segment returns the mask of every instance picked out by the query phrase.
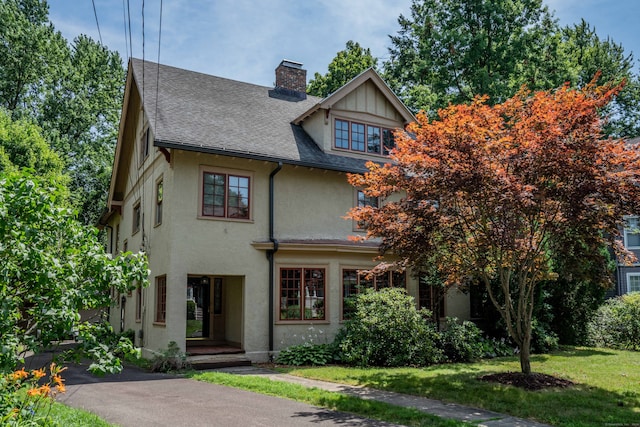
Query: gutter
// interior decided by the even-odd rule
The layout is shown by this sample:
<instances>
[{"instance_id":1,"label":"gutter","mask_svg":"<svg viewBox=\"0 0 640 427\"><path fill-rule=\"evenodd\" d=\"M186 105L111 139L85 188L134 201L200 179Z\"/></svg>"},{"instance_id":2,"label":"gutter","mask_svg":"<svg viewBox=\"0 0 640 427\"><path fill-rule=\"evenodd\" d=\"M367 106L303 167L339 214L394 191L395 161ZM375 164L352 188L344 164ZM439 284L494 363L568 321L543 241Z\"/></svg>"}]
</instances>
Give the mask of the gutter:
<instances>
[{"instance_id":1,"label":"gutter","mask_svg":"<svg viewBox=\"0 0 640 427\"><path fill-rule=\"evenodd\" d=\"M283 168L283 163L279 161L275 169L269 174L269 241L273 243L273 249L267 250L267 258L269 262L269 344L269 354L273 353L274 345L274 289L275 285L274 274L274 262L275 254L278 250L279 242L274 236L274 181L275 175Z\"/></svg>"}]
</instances>

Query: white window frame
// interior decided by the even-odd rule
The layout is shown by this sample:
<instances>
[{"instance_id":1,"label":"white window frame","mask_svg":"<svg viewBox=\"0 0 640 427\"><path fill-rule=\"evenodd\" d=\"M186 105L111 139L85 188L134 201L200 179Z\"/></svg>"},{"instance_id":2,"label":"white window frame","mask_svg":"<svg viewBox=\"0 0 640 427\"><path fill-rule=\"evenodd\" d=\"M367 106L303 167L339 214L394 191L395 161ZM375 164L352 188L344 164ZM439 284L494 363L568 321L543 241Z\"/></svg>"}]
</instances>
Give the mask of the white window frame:
<instances>
[{"instance_id":1,"label":"white window frame","mask_svg":"<svg viewBox=\"0 0 640 427\"><path fill-rule=\"evenodd\" d=\"M631 290L631 286L630 282L632 277L639 277L640 279L640 272L635 272L637 273L627 273L626 277L627 281L626 280L627 293L636 292L640 292L640 288L639 288L636 290Z\"/></svg>"},{"instance_id":2,"label":"white window frame","mask_svg":"<svg viewBox=\"0 0 640 427\"><path fill-rule=\"evenodd\" d=\"M627 235L632 233L632 229L625 227L623 232L624 244L625 248L632 250L639 250L640 246L632 246L628 245L628 239ZM640 218L637 216L625 216L624 219L626 223L629 220L635 220L637 223L639 228L640 226Z\"/></svg>"}]
</instances>

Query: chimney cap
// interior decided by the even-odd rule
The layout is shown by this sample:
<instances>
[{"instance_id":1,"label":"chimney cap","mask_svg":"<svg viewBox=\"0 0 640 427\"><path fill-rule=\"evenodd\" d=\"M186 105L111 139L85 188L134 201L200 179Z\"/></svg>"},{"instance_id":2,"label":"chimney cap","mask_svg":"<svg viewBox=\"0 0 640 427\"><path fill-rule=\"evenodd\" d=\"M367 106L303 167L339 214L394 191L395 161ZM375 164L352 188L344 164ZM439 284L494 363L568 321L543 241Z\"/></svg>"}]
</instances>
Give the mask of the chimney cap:
<instances>
[{"instance_id":1,"label":"chimney cap","mask_svg":"<svg viewBox=\"0 0 640 427\"><path fill-rule=\"evenodd\" d=\"M283 59L280 64L280 66L285 66L287 67L301 69L303 65L303 63L286 59Z\"/></svg>"}]
</instances>

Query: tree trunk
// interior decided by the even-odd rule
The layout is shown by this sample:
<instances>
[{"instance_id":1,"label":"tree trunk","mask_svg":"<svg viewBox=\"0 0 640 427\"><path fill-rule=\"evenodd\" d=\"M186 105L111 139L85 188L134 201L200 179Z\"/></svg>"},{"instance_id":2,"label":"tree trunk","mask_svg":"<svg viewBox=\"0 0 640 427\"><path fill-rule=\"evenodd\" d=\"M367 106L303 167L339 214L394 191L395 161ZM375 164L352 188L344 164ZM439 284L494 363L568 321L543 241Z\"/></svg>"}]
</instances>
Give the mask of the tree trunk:
<instances>
[{"instance_id":1,"label":"tree trunk","mask_svg":"<svg viewBox=\"0 0 640 427\"><path fill-rule=\"evenodd\" d=\"M529 337L525 338L522 343L520 347L520 355L519 353L520 358L521 372L527 375L531 373L530 354L530 343L531 339L529 333Z\"/></svg>"}]
</instances>

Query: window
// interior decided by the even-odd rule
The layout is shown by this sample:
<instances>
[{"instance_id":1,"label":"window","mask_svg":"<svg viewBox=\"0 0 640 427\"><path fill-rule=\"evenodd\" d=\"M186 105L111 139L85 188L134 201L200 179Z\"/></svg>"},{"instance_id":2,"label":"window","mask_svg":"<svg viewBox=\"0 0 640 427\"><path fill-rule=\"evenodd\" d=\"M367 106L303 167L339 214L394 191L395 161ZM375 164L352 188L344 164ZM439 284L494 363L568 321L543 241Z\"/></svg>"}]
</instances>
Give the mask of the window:
<instances>
[{"instance_id":1,"label":"window","mask_svg":"<svg viewBox=\"0 0 640 427\"><path fill-rule=\"evenodd\" d=\"M640 273L628 273L627 276L627 291L628 293L635 292L640 292Z\"/></svg>"},{"instance_id":2,"label":"window","mask_svg":"<svg viewBox=\"0 0 640 427\"><path fill-rule=\"evenodd\" d=\"M419 308L424 308L432 312L434 321L445 316L445 297L444 288L441 286L433 285L428 282L423 274L420 274L418 279L419 291Z\"/></svg>"},{"instance_id":3,"label":"window","mask_svg":"<svg viewBox=\"0 0 640 427\"><path fill-rule=\"evenodd\" d=\"M335 124L335 144L337 148L349 149L349 122L342 120L336 119Z\"/></svg>"},{"instance_id":4,"label":"window","mask_svg":"<svg viewBox=\"0 0 640 427\"><path fill-rule=\"evenodd\" d=\"M162 223L163 196L163 180L159 180L156 185L156 206L155 225L158 225Z\"/></svg>"},{"instance_id":5,"label":"window","mask_svg":"<svg viewBox=\"0 0 640 427\"><path fill-rule=\"evenodd\" d=\"M336 119L334 131L335 145L336 148L358 152L381 155L388 155L391 149L395 147L394 137L392 129L382 128L378 126L355 122L351 122L344 120Z\"/></svg>"},{"instance_id":6,"label":"window","mask_svg":"<svg viewBox=\"0 0 640 427\"><path fill-rule=\"evenodd\" d=\"M120 247L119 243L120 241L120 223L116 224L115 241L115 251L114 255L116 255L119 253Z\"/></svg>"},{"instance_id":7,"label":"window","mask_svg":"<svg viewBox=\"0 0 640 427\"><path fill-rule=\"evenodd\" d=\"M624 240L625 247L628 249L640 249L640 219L636 216L632 216L628 217L625 217Z\"/></svg>"},{"instance_id":8,"label":"window","mask_svg":"<svg viewBox=\"0 0 640 427\"><path fill-rule=\"evenodd\" d=\"M280 320L325 320L325 268L280 268Z\"/></svg>"},{"instance_id":9,"label":"window","mask_svg":"<svg viewBox=\"0 0 640 427\"><path fill-rule=\"evenodd\" d=\"M166 321L166 276L156 277L155 308L155 322L164 324Z\"/></svg>"},{"instance_id":10,"label":"window","mask_svg":"<svg viewBox=\"0 0 640 427\"><path fill-rule=\"evenodd\" d=\"M136 288L136 300L135 319L137 322L141 321L142 309L142 288L139 284Z\"/></svg>"},{"instance_id":11,"label":"window","mask_svg":"<svg viewBox=\"0 0 640 427\"><path fill-rule=\"evenodd\" d=\"M134 234L140 231L141 223L141 205L139 200L135 205L134 204L133 211L132 234Z\"/></svg>"},{"instance_id":12,"label":"window","mask_svg":"<svg viewBox=\"0 0 640 427\"><path fill-rule=\"evenodd\" d=\"M368 206L376 208L379 207L379 198L377 197L368 196L361 190L357 190L356 200L357 207L364 207ZM355 230L363 230L367 228L367 224L363 221L359 221L356 225Z\"/></svg>"},{"instance_id":13,"label":"window","mask_svg":"<svg viewBox=\"0 0 640 427\"><path fill-rule=\"evenodd\" d=\"M343 289L342 302L342 319L349 319L355 311L355 298L360 291L367 288L371 288L377 290L388 287L397 287L406 288L406 276L404 272L390 271L374 277L368 278L366 274L356 269L343 269L342 287Z\"/></svg>"},{"instance_id":14,"label":"window","mask_svg":"<svg viewBox=\"0 0 640 427\"><path fill-rule=\"evenodd\" d=\"M365 125L360 123L351 123L351 149L354 151L358 151L365 152Z\"/></svg>"},{"instance_id":15,"label":"window","mask_svg":"<svg viewBox=\"0 0 640 427\"><path fill-rule=\"evenodd\" d=\"M147 128L144 133L141 139L140 144L140 152L139 163L142 164L147 157L149 153L150 137L149 133L149 129Z\"/></svg>"},{"instance_id":16,"label":"window","mask_svg":"<svg viewBox=\"0 0 640 427\"><path fill-rule=\"evenodd\" d=\"M203 172L203 183L202 216L209 217L240 219L250 219L250 178L246 176L213 172Z\"/></svg>"}]
</instances>

